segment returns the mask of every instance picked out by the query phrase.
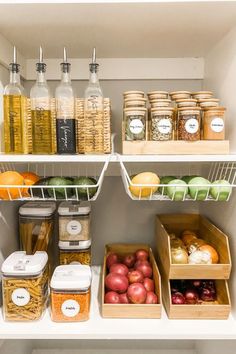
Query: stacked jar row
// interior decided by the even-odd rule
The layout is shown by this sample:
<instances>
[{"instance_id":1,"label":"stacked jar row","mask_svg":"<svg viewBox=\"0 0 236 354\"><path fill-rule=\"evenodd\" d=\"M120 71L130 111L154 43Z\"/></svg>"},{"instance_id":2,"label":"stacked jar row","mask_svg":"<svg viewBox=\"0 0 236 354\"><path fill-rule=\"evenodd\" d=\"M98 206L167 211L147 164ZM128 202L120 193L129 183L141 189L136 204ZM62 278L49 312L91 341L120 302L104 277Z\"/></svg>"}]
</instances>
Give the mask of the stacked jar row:
<instances>
[{"instance_id":1,"label":"stacked jar row","mask_svg":"<svg viewBox=\"0 0 236 354\"><path fill-rule=\"evenodd\" d=\"M124 140L130 141L139 140L165 141L172 140L196 141L199 140L225 140L225 108L219 106L219 100L214 98L212 92L208 91L202 91L191 93L188 91L178 91L169 93L165 91L152 91L147 94L150 105L149 109L146 108L146 99L143 91L129 91L124 93Z\"/></svg>"}]
</instances>

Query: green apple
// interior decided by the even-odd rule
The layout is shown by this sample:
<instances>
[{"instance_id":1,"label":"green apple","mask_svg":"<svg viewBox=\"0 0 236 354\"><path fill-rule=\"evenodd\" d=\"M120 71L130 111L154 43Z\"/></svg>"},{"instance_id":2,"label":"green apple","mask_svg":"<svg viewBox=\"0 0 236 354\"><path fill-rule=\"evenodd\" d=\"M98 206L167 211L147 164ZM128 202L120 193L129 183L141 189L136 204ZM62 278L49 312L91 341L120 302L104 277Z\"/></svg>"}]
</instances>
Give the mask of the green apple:
<instances>
[{"instance_id":1,"label":"green apple","mask_svg":"<svg viewBox=\"0 0 236 354\"><path fill-rule=\"evenodd\" d=\"M166 185L171 181L177 178L174 176L163 176L165 177L161 177L160 182L160 184L166 184ZM160 193L164 195L167 195L167 187L160 187Z\"/></svg>"},{"instance_id":2,"label":"green apple","mask_svg":"<svg viewBox=\"0 0 236 354\"><path fill-rule=\"evenodd\" d=\"M170 199L176 201L180 201L184 200L185 197L188 192L188 185L182 180L178 179L174 179L168 183L167 190L167 194Z\"/></svg>"},{"instance_id":3,"label":"green apple","mask_svg":"<svg viewBox=\"0 0 236 354\"><path fill-rule=\"evenodd\" d=\"M208 183L210 185L210 183L208 180L202 177L196 177L192 179L191 179L188 184L189 188L189 192L192 199L195 199L199 201L204 201L207 197L209 190L210 187L211 186L207 187ZM194 186L195 185L197 186Z\"/></svg>"},{"instance_id":4,"label":"green apple","mask_svg":"<svg viewBox=\"0 0 236 354\"><path fill-rule=\"evenodd\" d=\"M214 199L218 201L227 201L232 191L232 188L229 182L225 180L217 180L212 183L212 187L210 189L210 194L212 197ZM213 186L215 185L221 185L219 186Z\"/></svg>"}]
</instances>

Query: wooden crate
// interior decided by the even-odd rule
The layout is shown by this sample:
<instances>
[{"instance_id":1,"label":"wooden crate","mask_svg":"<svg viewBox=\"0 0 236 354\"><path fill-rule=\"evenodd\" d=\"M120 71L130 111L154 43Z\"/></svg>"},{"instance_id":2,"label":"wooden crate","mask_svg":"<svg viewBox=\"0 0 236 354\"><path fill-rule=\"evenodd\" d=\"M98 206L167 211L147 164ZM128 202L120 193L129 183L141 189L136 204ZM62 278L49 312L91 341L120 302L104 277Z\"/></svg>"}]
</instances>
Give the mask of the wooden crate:
<instances>
[{"instance_id":1,"label":"wooden crate","mask_svg":"<svg viewBox=\"0 0 236 354\"><path fill-rule=\"evenodd\" d=\"M226 280L215 280L215 284L216 288L218 304L207 303L196 305L173 305L171 301L171 296L170 281L164 277L164 280L162 277L163 302L167 314L170 319L210 319L223 320L228 318L231 310L231 305L229 292L228 285Z\"/></svg>"},{"instance_id":2,"label":"wooden crate","mask_svg":"<svg viewBox=\"0 0 236 354\"><path fill-rule=\"evenodd\" d=\"M106 318L160 318L161 316L162 301L161 290L161 280L159 271L151 248L145 244L108 244L105 248L105 254L103 266L102 279L102 316ZM105 288L105 278L107 274L106 261L107 254L110 252L115 252L119 255L123 256L130 253L134 252L140 248L145 249L149 251L150 261L152 265L153 269L153 277L155 284L155 293L157 294L159 302L158 304L104 304Z\"/></svg>"},{"instance_id":3,"label":"wooden crate","mask_svg":"<svg viewBox=\"0 0 236 354\"><path fill-rule=\"evenodd\" d=\"M203 216L196 214L170 214L168 215L158 215L156 219L156 245L159 261L163 270L163 272L168 279L229 279L231 268L231 260L228 239L226 235ZM186 229L195 231L199 236L215 248L219 255L220 263L207 265L173 264L171 262L171 251L169 233L175 233L177 237Z\"/></svg>"},{"instance_id":4,"label":"wooden crate","mask_svg":"<svg viewBox=\"0 0 236 354\"><path fill-rule=\"evenodd\" d=\"M184 141L123 141L122 150L122 154L133 155L149 155L147 154L160 155L162 154L167 155L176 155L180 154L191 155L198 154L210 154L214 155L223 154L229 154L229 140L219 141L203 141L188 142Z\"/></svg>"}]
</instances>

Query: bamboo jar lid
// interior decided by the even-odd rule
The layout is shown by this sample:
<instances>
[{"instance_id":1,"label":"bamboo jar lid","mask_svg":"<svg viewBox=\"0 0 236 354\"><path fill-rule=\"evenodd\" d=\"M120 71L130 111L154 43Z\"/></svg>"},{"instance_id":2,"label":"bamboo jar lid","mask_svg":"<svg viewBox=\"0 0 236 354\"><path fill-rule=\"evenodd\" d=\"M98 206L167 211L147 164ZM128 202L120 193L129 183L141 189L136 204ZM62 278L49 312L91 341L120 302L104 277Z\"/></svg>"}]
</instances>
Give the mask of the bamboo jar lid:
<instances>
[{"instance_id":1,"label":"bamboo jar lid","mask_svg":"<svg viewBox=\"0 0 236 354\"><path fill-rule=\"evenodd\" d=\"M190 99L191 97L191 92L189 91L175 91L170 93L171 99L175 101L181 99Z\"/></svg>"}]
</instances>

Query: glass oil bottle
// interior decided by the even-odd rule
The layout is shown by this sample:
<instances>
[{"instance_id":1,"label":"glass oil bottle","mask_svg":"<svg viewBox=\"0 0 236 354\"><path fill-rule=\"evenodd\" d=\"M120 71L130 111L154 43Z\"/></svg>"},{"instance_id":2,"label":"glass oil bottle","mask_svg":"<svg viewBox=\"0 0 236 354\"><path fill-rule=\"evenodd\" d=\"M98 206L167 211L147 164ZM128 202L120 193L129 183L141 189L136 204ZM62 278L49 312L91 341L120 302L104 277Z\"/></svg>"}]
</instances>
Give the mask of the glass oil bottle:
<instances>
[{"instance_id":1,"label":"glass oil bottle","mask_svg":"<svg viewBox=\"0 0 236 354\"><path fill-rule=\"evenodd\" d=\"M92 58L92 62L90 65L90 77L88 86L85 91L84 112L84 133L85 149L85 153L89 154L98 153L104 153L104 118L103 95L102 90L100 86L98 76L97 74L99 65L96 61L96 51L94 47Z\"/></svg>"},{"instance_id":2,"label":"glass oil bottle","mask_svg":"<svg viewBox=\"0 0 236 354\"><path fill-rule=\"evenodd\" d=\"M71 83L70 74L70 70L71 64L67 61L67 57L66 48L64 48L64 56L63 61L61 64L61 82L57 87L55 92L56 106L56 125L57 147L57 154L76 154L76 131L75 108L75 97L73 89Z\"/></svg>"},{"instance_id":3,"label":"glass oil bottle","mask_svg":"<svg viewBox=\"0 0 236 354\"><path fill-rule=\"evenodd\" d=\"M40 47L39 57L39 61L36 65L37 77L35 85L31 89L30 95L31 103L32 130L32 150L33 154L49 154L53 153L52 140L52 122L51 101L50 92L45 76L46 69L46 65L43 61L43 54L42 47Z\"/></svg>"},{"instance_id":4,"label":"glass oil bottle","mask_svg":"<svg viewBox=\"0 0 236 354\"><path fill-rule=\"evenodd\" d=\"M26 97L24 93L24 89L21 85L20 80L20 73L19 68L20 66L17 62L17 56L16 49L14 46L13 62L9 65L10 75L10 80L9 84L5 87L4 92L4 137L5 153L11 154L15 154L28 153L28 140L27 133L28 135L27 122L27 101Z\"/></svg>"}]
</instances>

